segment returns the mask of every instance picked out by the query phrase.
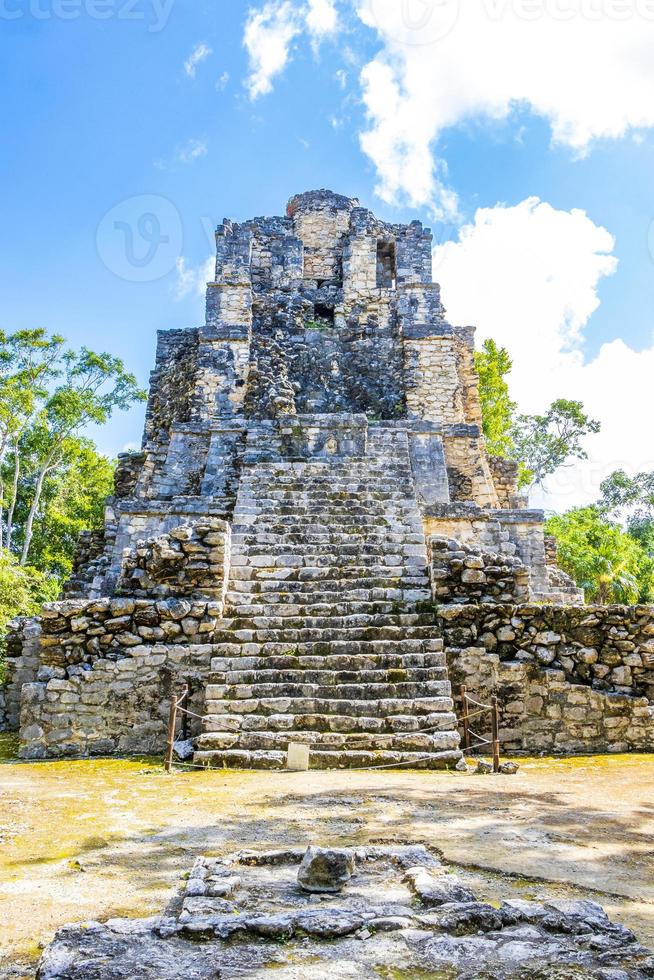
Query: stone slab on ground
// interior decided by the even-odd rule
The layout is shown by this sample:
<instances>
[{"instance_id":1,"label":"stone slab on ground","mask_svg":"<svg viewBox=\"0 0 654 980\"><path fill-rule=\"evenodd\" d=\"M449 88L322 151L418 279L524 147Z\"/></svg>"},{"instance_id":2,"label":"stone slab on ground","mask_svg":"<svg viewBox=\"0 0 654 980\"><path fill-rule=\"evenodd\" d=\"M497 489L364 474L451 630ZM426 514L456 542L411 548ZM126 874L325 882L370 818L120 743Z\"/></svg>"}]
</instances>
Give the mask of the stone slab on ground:
<instances>
[{"instance_id":1,"label":"stone slab on ground","mask_svg":"<svg viewBox=\"0 0 654 980\"><path fill-rule=\"evenodd\" d=\"M297 874L305 850L243 851L221 860L200 857L195 863L182 893L161 916L138 920L113 919L105 922L63 927L43 955L37 974L38 980L122 980L136 976L148 980L200 980L239 977L265 978L273 971L281 980L434 976L451 980L577 980L642 980L654 976L654 955L640 944L628 928L612 923L599 904L589 901L504 901L497 907L477 900L472 893L467 901L450 901L436 907L416 896L415 880L421 876L456 884L447 867L424 846L372 846L347 849L357 871L339 895L309 895L298 885ZM229 902L210 896L227 881Z\"/></svg>"}]
</instances>

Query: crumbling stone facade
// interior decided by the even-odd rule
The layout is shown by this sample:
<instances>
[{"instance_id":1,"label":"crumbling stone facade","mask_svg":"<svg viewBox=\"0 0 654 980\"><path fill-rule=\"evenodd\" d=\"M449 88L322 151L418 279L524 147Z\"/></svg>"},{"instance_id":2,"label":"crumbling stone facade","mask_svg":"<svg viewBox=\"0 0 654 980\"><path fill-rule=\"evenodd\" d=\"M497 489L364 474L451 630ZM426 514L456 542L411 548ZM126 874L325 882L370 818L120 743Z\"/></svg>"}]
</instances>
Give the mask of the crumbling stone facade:
<instances>
[{"instance_id":1,"label":"crumbling stone facade","mask_svg":"<svg viewBox=\"0 0 654 980\"><path fill-rule=\"evenodd\" d=\"M14 722L20 701L22 752L27 757L106 751L152 751L163 742L165 707L175 686L191 684L198 718L192 722L198 764L282 767L290 741L310 743L313 766L353 766L397 763L432 767L456 765L461 753L437 603L455 601L482 615L487 603L579 603L580 593L559 569L543 533L543 513L526 509L514 464L486 456L471 328L449 325L431 266L432 235L419 221L404 226L382 222L355 200L323 190L294 196L284 216L222 223L217 230L215 276L208 286L204 325L159 333L141 452L121 455L103 532L84 536L64 601L48 607L24 644L13 641L7 703ZM573 672L565 684L593 681Z\"/></svg>"},{"instance_id":2,"label":"crumbling stone facade","mask_svg":"<svg viewBox=\"0 0 654 980\"><path fill-rule=\"evenodd\" d=\"M651 751L654 743L654 608L650 606L545 606L528 604L440 606L439 614L450 676L457 702L461 684L475 700L487 703L490 694L498 694L502 703L501 743L506 752L543 752L561 754L589 751Z\"/></svg>"}]
</instances>

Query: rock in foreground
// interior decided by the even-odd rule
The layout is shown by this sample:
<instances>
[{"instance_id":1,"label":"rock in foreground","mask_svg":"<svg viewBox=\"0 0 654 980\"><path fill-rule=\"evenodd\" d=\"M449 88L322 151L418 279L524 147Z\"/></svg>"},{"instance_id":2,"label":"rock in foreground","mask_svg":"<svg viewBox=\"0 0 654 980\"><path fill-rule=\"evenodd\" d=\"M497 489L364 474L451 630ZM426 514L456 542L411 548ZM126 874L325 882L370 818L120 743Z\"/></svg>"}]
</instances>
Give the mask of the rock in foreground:
<instances>
[{"instance_id":1,"label":"rock in foreground","mask_svg":"<svg viewBox=\"0 0 654 980\"><path fill-rule=\"evenodd\" d=\"M302 889L311 893L339 893L351 878L355 868L354 857L350 850L326 849L310 846L304 856L298 872L298 881Z\"/></svg>"},{"instance_id":2,"label":"rock in foreground","mask_svg":"<svg viewBox=\"0 0 654 980\"><path fill-rule=\"evenodd\" d=\"M472 892L453 880L439 861L424 847L379 847L339 850L348 870L356 863L357 873L339 895L306 893L297 882L298 865L310 864L321 849L239 853L222 861L201 858L196 862L183 892L162 916L143 920L121 920L64 927L43 955L36 977L40 980L219 980L244 976L264 979L273 969L280 980L312 980L430 975L456 980L643 980L654 977L654 957L625 927L611 923L601 906L589 901L549 902L505 901L498 907L477 900ZM441 901L435 907L432 893L436 890Z\"/></svg>"}]
</instances>

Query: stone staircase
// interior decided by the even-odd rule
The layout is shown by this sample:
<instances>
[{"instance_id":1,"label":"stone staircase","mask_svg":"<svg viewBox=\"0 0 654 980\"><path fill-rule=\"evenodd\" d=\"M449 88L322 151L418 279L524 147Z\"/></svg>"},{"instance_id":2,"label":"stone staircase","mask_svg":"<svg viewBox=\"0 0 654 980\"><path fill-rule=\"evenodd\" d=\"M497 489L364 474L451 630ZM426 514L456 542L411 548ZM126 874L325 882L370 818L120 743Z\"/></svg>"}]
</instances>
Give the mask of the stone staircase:
<instances>
[{"instance_id":1,"label":"stone staircase","mask_svg":"<svg viewBox=\"0 0 654 980\"><path fill-rule=\"evenodd\" d=\"M204 765L252 768L283 768L289 741L310 743L312 768L334 768L397 764L436 769L456 764L461 756L442 643L435 635L433 614L420 610L420 603L431 598L422 522L415 500L406 431L381 424L369 428L367 450L364 455L252 462L244 468L233 518L231 565L225 616L218 633L207 692L203 734L198 739L195 761Z\"/></svg>"}]
</instances>

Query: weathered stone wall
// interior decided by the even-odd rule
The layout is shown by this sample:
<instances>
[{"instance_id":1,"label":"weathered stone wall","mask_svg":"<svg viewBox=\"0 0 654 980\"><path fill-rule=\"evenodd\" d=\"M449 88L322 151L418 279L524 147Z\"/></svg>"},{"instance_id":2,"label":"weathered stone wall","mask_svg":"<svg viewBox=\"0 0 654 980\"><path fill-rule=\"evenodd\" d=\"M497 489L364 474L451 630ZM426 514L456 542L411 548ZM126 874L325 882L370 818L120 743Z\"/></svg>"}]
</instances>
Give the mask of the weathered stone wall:
<instances>
[{"instance_id":1,"label":"weathered stone wall","mask_svg":"<svg viewBox=\"0 0 654 980\"><path fill-rule=\"evenodd\" d=\"M33 620L22 624L24 634L20 656L14 659L8 695L15 707L10 714L11 727L17 727L18 701L22 702L20 733L23 757L149 752L161 752L164 746L168 711L173 692L179 695L188 682L193 693L189 707L199 715L203 709L204 687L213 648L211 642L222 611L222 604L205 600L168 599L159 601L125 598L91 600L71 600L45 605L40 618L41 630ZM196 721L188 729L191 735L199 731ZM21 650L17 631L17 652Z\"/></svg>"},{"instance_id":2,"label":"weathered stone wall","mask_svg":"<svg viewBox=\"0 0 654 980\"><path fill-rule=\"evenodd\" d=\"M174 421L182 422L190 420L191 414L192 394L197 374L198 330L159 331L158 338L155 367L150 379L150 394L147 407L143 443L144 447L151 443L166 439Z\"/></svg>"},{"instance_id":3,"label":"weathered stone wall","mask_svg":"<svg viewBox=\"0 0 654 980\"><path fill-rule=\"evenodd\" d=\"M492 607L476 606L441 607L440 612L449 672L456 698L463 683L473 698L487 703L491 694L498 694L502 707L501 740L506 751L570 753L588 751L654 751L654 607L576 607L513 605Z\"/></svg>"},{"instance_id":4,"label":"weathered stone wall","mask_svg":"<svg viewBox=\"0 0 654 980\"><path fill-rule=\"evenodd\" d=\"M470 604L500 604L526 602L530 599L529 570L518 558L484 551L479 547L462 544L458 541L432 535L428 540L428 553L433 592L436 602Z\"/></svg>"},{"instance_id":5,"label":"weathered stone wall","mask_svg":"<svg viewBox=\"0 0 654 980\"><path fill-rule=\"evenodd\" d=\"M444 448L447 467L451 501L455 503L460 502L471 502L480 507L497 508L499 503L492 477L485 455L481 434L478 427L461 424L447 427L444 431Z\"/></svg>"},{"instance_id":6,"label":"weathered stone wall","mask_svg":"<svg viewBox=\"0 0 654 980\"><path fill-rule=\"evenodd\" d=\"M187 599L171 598L158 601L115 597L92 600L69 600L44 605L40 617L42 633L39 643L41 666L66 668L82 665L92 667L95 661L103 655L116 658L126 655L131 648L148 643L162 643L189 644L210 642L222 611L222 603L204 599Z\"/></svg>"},{"instance_id":7,"label":"weathered stone wall","mask_svg":"<svg viewBox=\"0 0 654 980\"><path fill-rule=\"evenodd\" d=\"M37 681L23 686L20 734L22 758L37 758L79 755L162 753L165 747L168 715L171 698L181 694L185 684L189 684L192 692L188 707L199 715L203 709L205 680L209 669L212 645L190 643L182 644L145 644L123 649L121 655L113 660L108 657L96 659L90 666L42 667ZM188 723L188 734L193 735L199 732L198 720L191 718Z\"/></svg>"},{"instance_id":8,"label":"weathered stone wall","mask_svg":"<svg viewBox=\"0 0 654 980\"><path fill-rule=\"evenodd\" d=\"M193 596L202 593L222 603L225 592L229 562L230 528L226 521L219 518L209 518L201 523L181 525L164 534L139 542L135 550L126 557L118 592L134 595L163 596Z\"/></svg>"},{"instance_id":9,"label":"weathered stone wall","mask_svg":"<svg viewBox=\"0 0 654 980\"><path fill-rule=\"evenodd\" d=\"M21 693L23 685L31 682L36 679L40 665L39 649L40 625L36 619L27 617L20 617L8 623L6 639L6 661L7 679L3 691L3 709L0 713L0 730L17 731L19 726L21 703Z\"/></svg>"},{"instance_id":10,"label":"weathered stone wall","mask_svg":"<svg viewBox=\"0 0 654 980\"><path fill-rule=\"evenodd\" d=\"M512 509L526 506L526 498L519 493L518 484L519 466L515 461L499 457L489 456L488 461L500 507L507 509Z\"/></svg>"},{"instance_id":11,"label":"weathered stone wall","mask_svg":"<svg viewBox=\"0 0 654 980\"><path fill-rule=\"evenodd\" d=\"M584 594L564 572L549 563L552 557L546 557L543 530L544 517L542 511L482 508L468 502L453 504L430 503L424 509L424 523L426 536L435 535L455 539L465 544L478 546L487 551L507 555L516 555L530 570L532 596L533 600L564 604L583 604Z\"/></svg>"}]
</instances>

